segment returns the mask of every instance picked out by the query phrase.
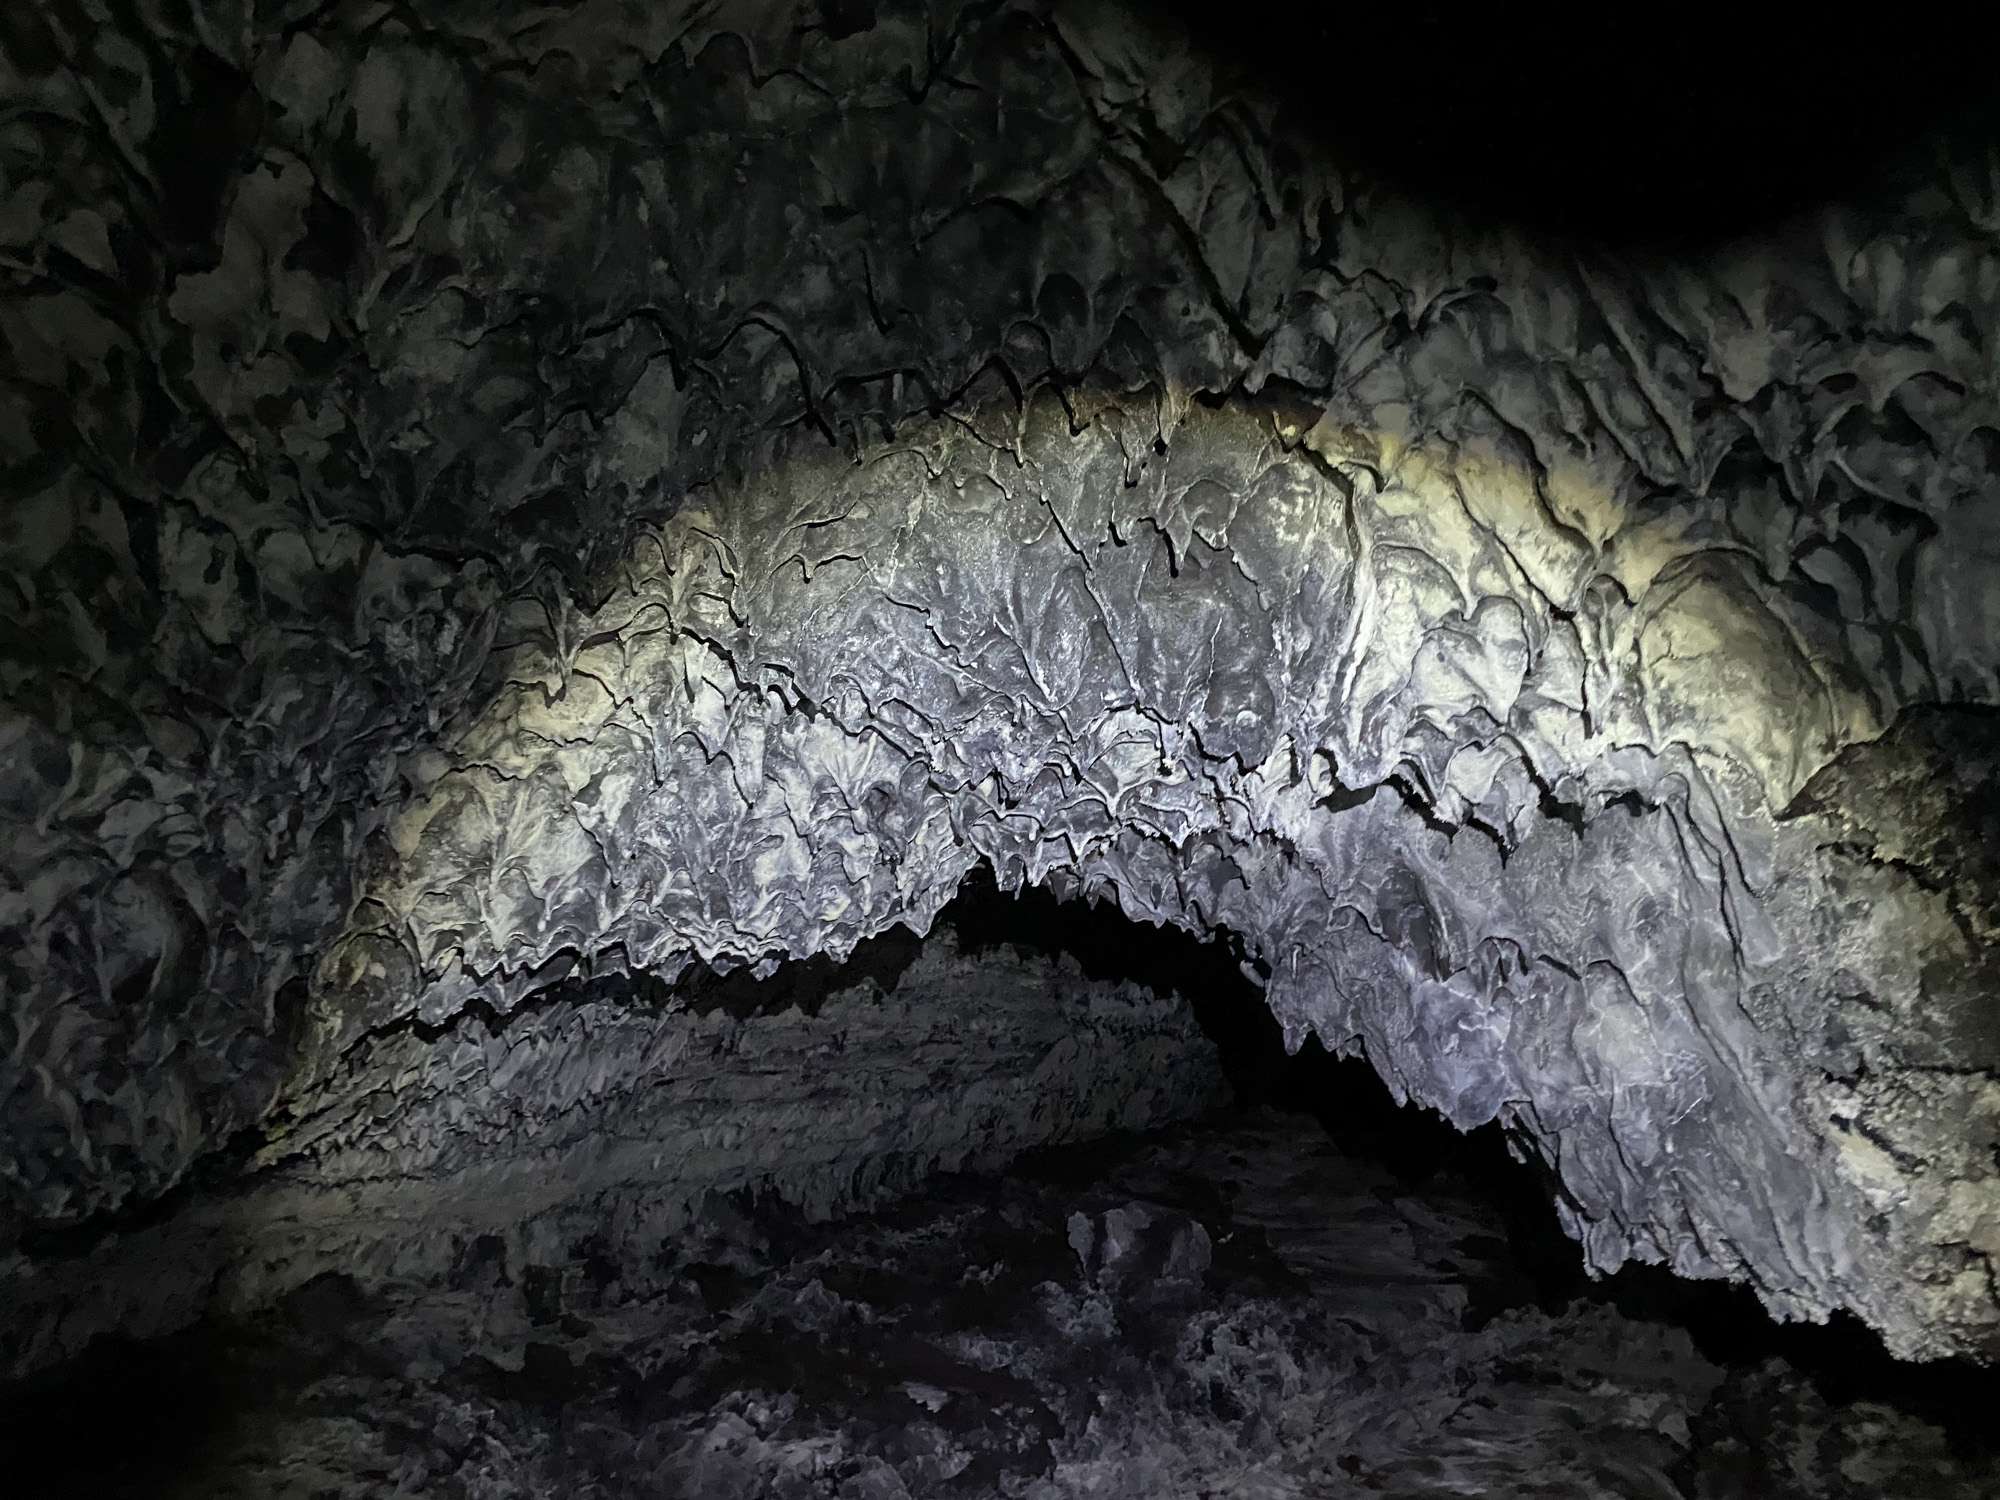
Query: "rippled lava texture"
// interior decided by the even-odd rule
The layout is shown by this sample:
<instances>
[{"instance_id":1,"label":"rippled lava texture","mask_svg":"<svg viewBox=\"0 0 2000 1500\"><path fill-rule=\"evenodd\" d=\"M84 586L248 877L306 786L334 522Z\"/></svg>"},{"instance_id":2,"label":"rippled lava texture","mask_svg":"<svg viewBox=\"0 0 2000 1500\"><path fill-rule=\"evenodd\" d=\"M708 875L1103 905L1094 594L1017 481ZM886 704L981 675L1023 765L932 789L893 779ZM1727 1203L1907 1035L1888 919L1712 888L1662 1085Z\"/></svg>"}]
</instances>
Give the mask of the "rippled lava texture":
<instances>
[{"instance_id":1,"label":"rippled lava texture","mask_svg":"<svg viewBox=\"0 0 2000 1500\"><path fill-rule=\"evenodd\" d=\"M617 1262L587 1239L523 1270L485 1244L423 1294L367 1294L338 1273L308 1283L261 1316L104 1353L75 1379L30 1394L10 1461L28 1496L511 1497L900 1500L913 1496L1096 1498L1532 1495L1627 1500L1984 1500L2000 1481L1987 1427L1992 1381L1946 1426L1768 1352L1707 1348L1677 1322L1629 1313L1610 1298L1532 1297L1533 1275L1478 1183L1446 1175L1417 1186L1336 1148L1311 1121L1261 1113L1154 1136L1044 1152L1000 1178L949 1178L881 1213L813 1227L774 1203L719 1197L651 1263Z\"/></svg>"},{"instance_id":2,"label":"rippled lava texture","mask_svg":"<svg viewBox=\"0 0 2000 1500\"><path fill-rule=\"evenodd\" d=\"M1910 1356L2000 1348L1994 716L2000 693L1999 171L1990 152L1946 152L1878 203L1815 210L1721 249L1619 253L1472 223L1355 175L1277 103L1144 11L1105 3L579 4L44 4L0 20L0 340L5 719L0 719L0 1143L14 1359L51 1359L126 1312L79 1310L118 1252L98 1236L241 1166L310 1176L342 1121L423 1120L409 1190L445 1158L491 1160L623 1085L554 1043L647 1022L648 985L818 955L835 964L899 922L921 932L975 866L1240 943L1288 1037L1367 1056L1393 1088L1468 1126L1499 1118L1560 1177L1562 1221L1600 1269L1634 1258L1746 1281L1781 1315L1853 1309ZM238 1263L310 1266L327 1225L287 1220ZM514 1114L453 1109L487 1076L522 1081Z\"/></svg>"}]
</instances>

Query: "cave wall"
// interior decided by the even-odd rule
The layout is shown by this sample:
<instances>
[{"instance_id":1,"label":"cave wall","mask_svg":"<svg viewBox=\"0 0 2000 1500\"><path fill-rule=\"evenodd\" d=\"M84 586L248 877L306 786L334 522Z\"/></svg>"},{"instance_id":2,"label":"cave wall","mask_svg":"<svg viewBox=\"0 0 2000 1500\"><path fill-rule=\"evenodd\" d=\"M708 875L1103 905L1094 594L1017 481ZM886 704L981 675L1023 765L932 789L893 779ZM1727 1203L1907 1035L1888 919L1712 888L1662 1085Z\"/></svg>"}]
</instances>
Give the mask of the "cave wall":
<instances>
[{"instance_id":1,"label":"cave wall","mask_svg":"<svg viewBox=\"0 0 2000 1500\"><path fill-rule=\"evenodd\" d=\"M1891 203L1828 208L1719 250L1616 255L1462 220L1352 174L1282 110L1143 15L1108 4L939 2L862 8L591 4L527 19L482 4L122 10L113 25L51 2L5 22L5 450L5 1178L9 1235L131 1214L246 1129L279 1161L397 1034L442 1036L566 983L847 952L899 920L923 929L969 868L1113 897L1134 916L1241 934L1288 1034L1367 1053L1394 1088L1469 1125L1500 1116L1561 1172L1565 1221L1601 1269L1633 1256L1750 1280L1782 1314L1855 1308L1903 1352L1992 1351L1999 1233L2000 1023L1994 1019L1993 704L2000 699L2000 421L1993 404L2000 181L1993 161L1947 155Z\"/></svg>"},{"instance_id":2,"label":"cave wall","mask_svg":"<svg viewBox=\"0 0 2000 1500\"><path fill-rule=\"evenodd\" d=\"M766 1201L814 1221L879 1204L941 1172L999 1169L1023 1151L1166 1126L1204 1113L1225 1095L1215 1050L1179 994L1083 977L1072 957L965 950L949 930L920 941L901 929L846 965L790 969L773 985L703 977L674 988L610 978L551 986L509 1017L467 1013L436 1029L412 1023L384 1030L352 1050L280 1140L106 1235L44 1227L10 1269L0 1368L33 1371L74 1355L102 1333L141 1338L264 1310L330 1274L358 1292L444 1305L476 1328L495 1312L478 1293L533 1282L574 1261L610 1266L633 1294L657 1288L668 1251L742 1199Z\"/></svg>"}]
</instances>

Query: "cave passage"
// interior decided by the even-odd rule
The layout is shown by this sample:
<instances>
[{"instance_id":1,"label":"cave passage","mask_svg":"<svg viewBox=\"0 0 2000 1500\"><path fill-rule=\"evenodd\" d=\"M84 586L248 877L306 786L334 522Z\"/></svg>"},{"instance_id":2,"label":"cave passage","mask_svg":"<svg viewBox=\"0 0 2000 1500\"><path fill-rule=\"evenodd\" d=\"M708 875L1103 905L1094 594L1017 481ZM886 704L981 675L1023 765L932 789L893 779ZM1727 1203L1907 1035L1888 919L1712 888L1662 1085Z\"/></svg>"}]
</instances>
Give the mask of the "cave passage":
<instances>
[{"instance_id":1,"label":"cave passage","mask_svg":"<svg viewBox=\"0 0 2000 1500\"><path fill-rule=\"evenodd\" d=\"M1038 888L1006 894L981 866L923 939L900 927L864 942L846 962L787 960L766 976L694 970L674 982L617 980L620 1003L749 1019L812 1016L860 989L885 998L940 944L962 965L996 960L1153 993L1193 1012L1226 1086L1197 1119L1032 1149L985 1172L942 1173L887 1201L821 1218L767 1190L708 1195L690 1225L642 1248L589 1231L526 1265L497 1236L470 1237L435 1284L370 1284L326 1271L251 1315L212 1318L152 1340L107 1333L65 1364L0 1388L0 1467L20 1496L299 1495L527 1492L706 1494L1183 1493L1248 1472L1277 1485L1349 1482L1391 1494L1464 1493L1454 1486L1537 1471L1562 1495L1617 1475L1618 1493L1718 1497L1878 1493L1873 1488L1796 1489L1859 1472L1923 1495L1982 1496L2000 1474L2000 1375L1959 1360L1909 1367L1851 1316L1819 1328L1773 1323L1746 1289L1636 1266L1593 1280L1551 1210L1558 1182L1490 1125L1460 1133L1431 1111L1397 1103L1365 1059L1331 1057L1314 1038L1290 1055L1234 936L1203 940ZM527 1013L576 998L573 984L536 999Z\"/></svg>"},{"instance_id":2,"label":"cave passage","mask_svg":"<svg viewBox=\"0 0 2000 1500\"><path fill-rule=\"evenodd\" d=\"M1920 15L1765 20L1713 5L1613 18L1255 0L349 0L0 0L0 1493L906 1500L1536 1493L1643 1500L1993 1500L2000 1472L2000 537L2000 76L1971 30Z\"/></svg>"}]
</instances>

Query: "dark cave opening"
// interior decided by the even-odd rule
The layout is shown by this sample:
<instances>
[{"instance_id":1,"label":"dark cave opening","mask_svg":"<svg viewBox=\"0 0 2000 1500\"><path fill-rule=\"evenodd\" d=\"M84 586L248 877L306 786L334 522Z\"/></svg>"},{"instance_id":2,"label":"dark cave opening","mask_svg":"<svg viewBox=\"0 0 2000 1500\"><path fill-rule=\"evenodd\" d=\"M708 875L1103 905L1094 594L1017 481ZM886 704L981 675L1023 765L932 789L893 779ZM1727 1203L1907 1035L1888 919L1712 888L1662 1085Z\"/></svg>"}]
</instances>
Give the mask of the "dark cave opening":
<instances>
[{"instance_id":1,"label":"dark cave opening","mask_svg":"<svg viewBox=\"0 0 2000 1500\"><path fill-rule=\"evenodd\" d=\"M1311 1035L1296 1054L1286 1054L1279 1027L1243 967L1240 942L1232 933L1205 940L1184 931L1135 922L1109 902L1062 901L1042 887L1004 894L981 865L942 916L971 948L1004 945L1073 955L1092 977L1122 978L1187 995L1236 1092L1236 1109L1268 1108L1311 1118L1348 1154L1380 1164L1408 1189L1439 1183L1483 1198L1506 1223L1507 1244L1499 1275L1478 1289L1470 1315L1477 1321L1530 1301L1552 1311L1581 1298L1615 1307L1627 1317L1684 1326L1707 1357L1732 1370L1751 1370L1777 1358L1804 1374L1830 1403L1878 1402L1920 1415L1948 1431L1955 1448L1968 1453L2000 1453L2000 1434L1990 1417L2000 1406L2000 1371L1961 1358L1915 1363L1893 1359L1875 1333L1848 1312L1837 1313L1824 1325L1775 1322L1745 1285L1680 1278L1665 1267L1631 1263L1610 1277L1590 1278L1577 1245L1562 1233L1550 1205L1560 1184L1539 1161L1510 1152L1505 1132L1496 1122L1462 1133L1433 1110L1397 1102L1364 1057L1334 1057Z\"/></svg>"},{"instance_id":2,"label":"dark cave opening","mask_svg":"<svg viewBox=\"0 0 2000 1500\"><path fill-rule=\"evenodd\" d=\"M1956 1461L1980 1465L2000 1452L1990 1415L2000 1397L2000 1373L1959 1359L1914 1366L1891 1358L1876 1335L1845 1313L1820 1327L1772 1322L1745 1287L1679 1279L1662 1267L1633 1266L1594 1281L1552 1214L1553 1175L1510 1149L1498 1124L1460 1133L1434 1112L1396 1102L1365 1059L1332 1057L1314 1038L1289 1056L1239 942L1134 922L1110 903L1059 899L1044 887L1004 893L982 864L937 920L965 954L1072 959L1090 980L1131 983L1187 1000L1214 1048L1233 1095L1220 1112L1163 1136L1245 1127L1278 1132L1281 1153L1330 1149L1371 1176L1382 1203L1475 1204L1499 1232L1463 1235L1429 1266L1466 1290L1461 1322L1470 1335L1527 1309L1562 1318L1586 1307L1684 1335L1723 1378L1697 1416L1674 1482L1690 1497L1778 1494L1780 1454L1815 1414L1881 1408L1941 1431ZM341 1274L325 1274L248 1320L210 1320L160 1338L103 1335L64 1366L0 1386L0 1469L21 1496L150 1496L197 1477L262 1414L342 1404L339 1392L370 1383L407 1390L410 1375L380 1336L391 1302ZM1018 1234L1022 1194L1103 1204L1095 1184L1129 1166L1146 1141L1119 1135L1030 1149L1000 1171L944 1173L889 1204L818 1224L766 1193L713 1198L700 1225L658 1252L694 1308L719 1321L741 1316L786 1262L815 1265L825 1286L884 1305L933 1295L929 1320L975 1319L1073 1272L1069 1246ZM919 1338L839 1348L785 1326L742 1337L724 1359L684 1373L565 1351L555 1336L588 1327L589 1303L629 1273L588 1239L571 1247L573 1265L509 1272L498 1240L470 1245L451 1287L523 1300L533 1332L509 1363L474 1353L441 1374L436 1389L514 1413L583 1448L588 1420L644 1424L759 1383L889 1420L904 1388L965 1388L1040 1432L1038 1453L986 1453L967 1475L994 1482L1022 1463L1042 1462L1063 1421L1005 1370L977 1378ZM859 982L892 991L927 941L900 926L865 942L844 965L820 957L786 962L767 978L698 968L673 984L598 980L598 996L742 1016L806 1015ZM1218 1234L1206 1284L1292 1295L1300 1283L1258 1231L1231 1225L1234 1187L1182 1173L1160 1197ZM970 1289L848 1255L851 1234L932 1233L942 1219L995 1257L996 1273ZM1094 1379L1170 1350L1179 1292L1143 1294L1123 1323L1124 1352L1089 1356ZM385 1438L389 1454L437 1443L415 1415ZM1533 1386L1558 1377L1524 1368L1506 1376Z\"/></svg>"}]
</instances>

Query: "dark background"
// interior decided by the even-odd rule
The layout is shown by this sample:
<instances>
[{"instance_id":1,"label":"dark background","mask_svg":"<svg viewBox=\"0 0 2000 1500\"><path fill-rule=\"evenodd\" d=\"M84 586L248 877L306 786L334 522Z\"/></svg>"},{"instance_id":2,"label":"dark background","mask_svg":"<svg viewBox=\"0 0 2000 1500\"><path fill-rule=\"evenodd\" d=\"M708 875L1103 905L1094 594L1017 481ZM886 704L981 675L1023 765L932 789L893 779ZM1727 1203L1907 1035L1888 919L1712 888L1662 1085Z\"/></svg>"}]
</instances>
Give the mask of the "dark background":
<instances>
[{"instance_id":1,"label":"dark background","mask_svg":"<svg viewBox=\"0 0 2000 1500\"><path fill-rule=\"evenodd\" d=\"M1594 241L1678 248L1764 229L1812 204L1878 199L1941 147L1976 148L2000 137L1993 25L1976 6L1599 5L1590 7L1413 3L1342 4L1327 0L1162 0L1202 49L1226 58L1280 96L1294 123L1321 137L1344 163L1467 214Z\"/></svg>"}]
</instances>

